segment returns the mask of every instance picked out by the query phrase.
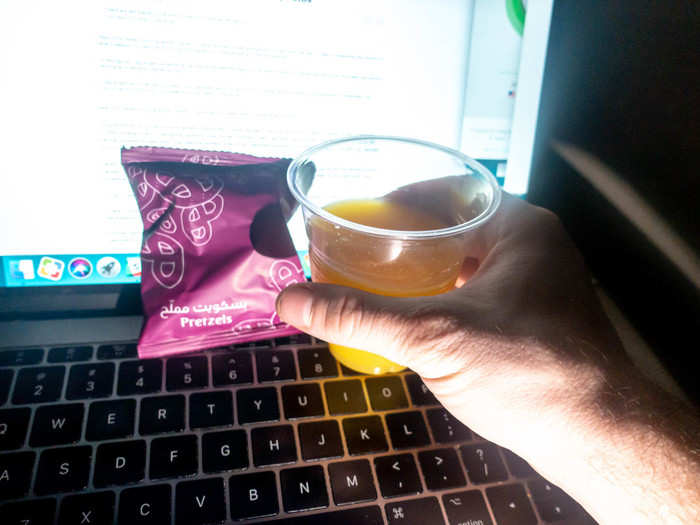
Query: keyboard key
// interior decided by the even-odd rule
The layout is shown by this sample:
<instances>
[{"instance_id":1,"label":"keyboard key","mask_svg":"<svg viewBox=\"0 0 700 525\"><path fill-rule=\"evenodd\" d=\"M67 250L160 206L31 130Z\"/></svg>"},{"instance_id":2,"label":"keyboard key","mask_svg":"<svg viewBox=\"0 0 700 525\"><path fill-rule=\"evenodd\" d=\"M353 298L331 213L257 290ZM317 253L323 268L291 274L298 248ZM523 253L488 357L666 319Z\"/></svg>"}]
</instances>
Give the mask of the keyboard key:
<instances>
[{"instance_id":1,"label":"keyboard key","mask_svg":"<svg viewBox=\"0 0 700 525\"><path fill-rule=\"evenodd\" d=\"M367 405L361 382L358 380L344 380L340 381L330 381L323 384L329 411L331 415L361 413L368 411Z\"/></svg>"},{"instance_id":2,"label":"keyboard key","mask_svg":"<svg viewBox=\"0 0 700 525\"><path fill-rule=\"evenodd\" d=\"M292 425L281 425L279 426L262 427L254 428L251 432L251 439L253 454L253 461L256 467L271 465L290 463L296 461L297 455Z\"/></svg>"},{"instance_id":3,"label":"keyboard key","mask_svg":"<svg viewBox=\"0 0 700 525\"><path fill-rule=\"evenodd\" d=\"M100 525L112 523L113 521L115 501L115 494L111 491L104 491L90 494L72 495L67 496L62 500L59 515L58 525L72 525L76 524L85 525Z\"/></svg>"},{"instance_id":4,"label":"keyboard key","mask_svg":"<svg viewBox=\"0 0 700 525\"><path fill-rule=\"evenodd\" d=\"M428 497L406 501L396 502L385 505L385 510L389 524L410 525L423 525L428 524L433 525L444 524L444 521L438 500L434 497Z\"/></svg>"},{"instance_id":5,"label":"keyboard key","mask_svg":"<svg viewBox=\"0 0 700 525\"><path fill-rule=\"evenodd\" d=\"M213 391L204 393L194 393L190 395L190 426L192 429L197 428L207 428L221 426L232 426L234 421L233 402L231 391Z\"/></svg>"},{"instance_id":6,"label":"keyboard key","mask_svg":"<svg viewBox=\"0 0 700 525\"><path fill-rule=\"evenodd\" d=\"M104 401L93 402L90 406L86 430L86 439L90 441L95 441L111 439L118 439L132 436L134 432L134 428L136 401L132 399L124 399L126 400Z\"/></svg>"},{"instance_id":7,"label":"keyboard key","mask_svg":"<svg viewBox=\"0 0 700 525\"><path fill-rule=\"evenodd\" d=\"M144 440L134 440L99 445L97 449L93 483L97 488L113 485L122 485L139 482L145 478L146 450L146 444Z\"/></svg>"},{"instance_id":8,"label":"keyboard key","mask_svg":"<svg viewBox=\"0 0 700 525\"><path fill-rule=\"evenodd\" d=\"M64 363L86 361L91 360L93 353L93 348L90 346L71 346L69 347L51 348L48 353L47 360L50 363Z\"/></svg>"},{"instance_id":9,"label":"keyboard key","mask_svg":"<svg viewBox=\"0 0 700 525\"><path fill-rule=\"evenodd\" d=\"M269 339L261 339L261 340L236 343L230 346L235 350L246 349L250 349L269 348L272 346Z\"/></svg>"},{"instance_id":10,"label":"keyboard key","mask_svg":"<svg viewBox=\"0 0 700 525\"><path fill-rule=\"evenodd\" d=\"M205 473L212 473L238 469L244 469L248 467L248 450L246 433L242 430L230 430L204 434L202 438L202 447L203 469Z\"/></svg>"},{"instance_id":11,"label":"keyboard key","mask_svg":"<svg viewBox=\"0 0 700 525\"><path fill-rule=\"evenodd\" d=\"M338 367L335 359L326 348L310 348L308 349L300 349L297 354L299 362L300 373L302 378L307 379L331 377L338 377Z\"/></svg>"},{"instance_id":12,"label":"keyboard key","mask_svg":"<svg viewBox=\"0 0 700 525\"><path fill-rule=\"evenodd\" d=\"M514 477L521 478L533 476L537 473L534 470L526 461L509 450L504 448L501 448L509 470Z\"/></svg>"},{"instance_id":13,"label":"keyboard key","mask_svg":"<svg viewBox=\"0 0 700 525\"><path fill-rule=\"evenodd\" d=\"M437 400L430 390L425 385L421 379L417 374L409 374L403 377L406 381L411 399L414 405L418 406L431 405L435 405L439 404Z\"/></svg>"},{"instance_id":14,"label":"keyboard key","mask_svg":"<svg viewBox=\"0 0 700 525\"><path fill-rule=\"evenodd\" d=\"M249 474L232 476L229 481L230 502L236 502L236 505L230 505L232 520L239 520L276 515L279 511L275 472L256 472Z\"/></svg>"},{"instance_id":15,"label":"keyboard key","mask_svg":"<svg viewBox=\"0 0 700 525\"><path fill-rule=\"evenodd\" d=\"M121 362L119 368L118 386L117 391L120 396L156 393L161 391L162 383L162 361L159 359L143 359L145 360L127 361Z\"/></svg>"},{"instance_id":16,"label":"keyboard key","mask_svg":"<svg viewBox=\"0 0 700 525\"><path fill-rule=\"evenodd\" d=\"M309 467L292 468L280 471L280 479L282 496L284 507L287 512L291 512L316 509L327 507L329 503L324 472L322 466L307 466Z\"/></svg>"},{"instance_id":17,"label":"keyboard key","mask_svg":"<svg viewBox=\"0 0 700 525\"><path fill-rule=\"evenodd\" d=\"M258 350L255 354L258 377L258 381L263 382L292 380L296 379L296 371L294 361L293 352L289 350L268 350Z\"/></svg>"},{"instance_id":18,"label":"keyboard key","mask_svg":"<svg viewBox=\"0 0 700 525\"><path fill-rule=\"evenodd\" d=\"M152 439L150 447L150 458L149 477L152 479L169 478L193 475L197 473L198 467L198 453L197 436L193 435L187 435L183 436L167 437Z\"/></svg>"},{"instance_id":19,"label":"keyboard key","mask_svg":"<svg viewBox=\"0 0 700 525\"><path fill-rule=\"evenodd\" d=\"M80 440L84 413L84 406L81 402L72 404L41 406L36 411L29 443L31 447L49 446L74 443Z\"/></svg>"},{"instance_id":20,"label":"keyboard key","mask_svg":"<svg viewBox=\"0 0 700 525\"><path fill-rule=\"evenodd\" d=\"M466 482L458 457L454 449L449 448L418 452L418 458L423 472L426 485L429 490L438 490L464 486Z\"/></svg>"},{"instance_id":21,"label":"keyboard key","mask_svg":"<svg viewBox=\"0 0 700 525\"><path fill-rule=\"evenodd\" d=\"M105 360L129 358L134 358L138 356L136 343L128 343L126 344L120 344L100 345L97 350L97 358L101 360Z\"/></svg>"},{"instance_id":22,"label":"keyboard key","mask_svg":"<svg viewBox=\"0 0 700 525\"><path fill-rule=\"evenodd\" d=\"M236 392L237 404L239 423L243 424L257 422L278 421L280 418L278 401L276 388L272 387L261 388L241 389Z\"/></svg>"},{"instance_id":23,"label":"keyboard key","mask_svg":"<svg viewBox=\"0 0 700 525\"><path fill-rule=\"evenodd\" d=\"M27 431L30 414L30 408L14 408L0 410L0 450L11 450L20 448L23 445Z\"/></svg>"},{"instance_id":24,"label":"keyboard key","mask_svg":"<svg viewBox=\"0 0 700 525\"><path fill-rule=\"evenodd\" d=\"M449 443L461 441L465 441L471 439L471 433L468 428L452 416L448 411L443 408L436 408L427 411L428 422L433 433L433 437L437 443Z\"/></svg>"},{"instance_id":25,"label":"keyboard key","mask_svg":"<svg viewBox=\"0 0 700 525\"><path fill-rule=\"evenodd\" d=\"M65 366L52 366L50 367L22 368L19 372L16 381L12 400L14 404L40 403L54 401L60 397L65 373Z\"/></svg>"},{"instance_id":26,"label":"keyboard key","mask_svg":"<svg viewBox=\"0 0 700 525\"><path fill-rule=\"evenodd\" d=\"M4 404L8 398L14 372L12 369L0 369L0 405Z\"/></svg>"},{"instance_id":27,"label":"keyboard key","mask_svg":"<svg viewBox=\"0 0 700 525\"><path fill-rule=\"evenodd\" d=\"M449 525L461 525L469 523L484 525L493 525L483 496L481 492L477 490L472 490L442 495L443 504L447 514Z\"/></svg>"},{"instance_id":28,"label":"keyboard key","mask_svg":"<svg viewBox=\"0 0 700 525\"><path fill-rule=\"evenodd\" d=\"M384 521L379 506L371 506L324 513L319 513L290 518L279 520L274 522L275 525L327 525L331 523L334 525L384 525Z\"/></svg>"},{"instance_id":29,"label":"keyboard key","mask_svg":"<svg viewBox=\"0 0 700 525\"><path fill-rule=\"evenodd\" d=\"M399 449L417 447L426 445L430 443L428 431L421 413L417 411L405 412L389 414L385 417L392 443L395 449Z\"/></svg>"},{"instance_id":30,"label":"keyboard key","mask_svg":"<svg viewBox=\"0 0 700 525\"><path fill-rule=\"evenodd\" d=\"M104 363L97 363L73 365L70 370L66 394L66 398L70 400L79 399L91 399L110 396L113 391L113 386L115 367L114 363L108 362Z\"/></svg>"},{"instance_id":31,"label":"keyboard key","mask_svg":"<svg viewBox=\"0 0 700 525\"><path fill-rule=\"evenodd\" d=\"M170 432L178 432L184 430L185 426L185 399L183 395L171 395L169 396L163 396L143 398L141 404L139 427L139 432L143 435Z\"/></svg>"},{"instance_id":32,"label":"keyboard key","mask_svg":"<svg viewBox=\"0 0 700 525\"><path fill-rule=\"evenodd\" d=\"M571 517L578 512L578 506L571 498L567 497L560 500L555 499L537 502L535 504L542 519L547 522L556 522L565 520Z\"/></svg>"},{"instance_id":33,"label":"keyboard key","mask_svg":"<svg viewBox=\"0 0 700 525\"><path fill-rule=\"evenodd\" d=\"M296 419L323 416L325 413L320 387L317 383L308 383L304 384L282 386L282 398L286 419Z\"/></svg>"},{"instance_id":34,"label":"keyboard key","mask_svg":"<svg viewBox=\"0 0 700 525\"><path fill-rule=\"evenodd\" d=\"M118 524L141 525L171 525L171 489L170 485L163 484L143 487L128 488L121 492L120 497L118 520Z\"/></svg>"},{"instance_id":35,"label":"keyboard key","mask_svg":"<svg viewBox=\"0 0 700 525\"><path fill-rule=\"evenodd\" d=\"M176 487L176 525L202 525L223 522L226 518L226 509L223 478L210 478L193 481L186 481L178 483Z\"/></svg>"},{"instance_id":36,"label":"keyboard key","mask_svg":"<svg viewBox=\"0 0 700 525\"><path fill-rule=\"evenodd\" d=\"M212 366L214 386L224 386L234 384L244 384L253 382L253 372L252 357L249 351L236 351L234 352L220 354L212 356Z\"/></svg>"},{"instance_id":37,"label":"keyboard key","mask_svg":"<svg viewBox=\"0 0 700 525\"><path fill-rule=\"evenodd\" d=\"M404 408L408 406L408 402L404 390L403 385L399 376L389 376L387 377L379 377L367 378L365 381L371 405L374 410L380 411Z\"/></svg>"},{"instance_id":38,"label":"keyboard key","mask_svg":"<svg viewBox=\"0 0 700 525\"><path fill-rule=\"evenodd\" d=\"M412 454L401 454L398 455L379 457L374 460L377 477L382 495L386 498L421 493L422 489L418 471Z\"/></svg>"},{"instance_id":39,"label":"keyboard key","mask_svg":"<svg viewBox=\"0 0 700 525\"><path fill-rule=\"evenodd\" d=\"M528 500L524 487L520 484L513 484L509 485L504 485L488 488L486 490L487 497L491 505L496 521L499 525L532 525L537 524L537 519Z\"/></svg>"},{"instance_id":40,"label":"keyboard key","mask_svg":"<svg viewBox=\"0 0 700 525\"><path fill-rule=\"evenodd\" d=\"M92 452L92 446L80 446L77 447L47 449L42 452L39 462L35 486L35 492L40 495L77 491L84 489L87 485L90 471Z\"/></svg>"},{"instance_id":41,"label":"keyboard key","mask_svg":"<svg viewBox=\"0 0 700 525\"><path fill-rule=\"evenodd\" d=\"M537 478L527 482L533 501L545 501L560 498L566 494L558 487L541 478Z\"/></svg>"},{"instance_id":42,"label":"keyboard key","mask_svg":"<svg viewBox=\"0 0 700 525\"><path fill-rule=\"evenodd\" d=\"M508 476L505 466L500 457L496 445L488 443L481 443L473 445L466 445L459 448L470 482L477 484L496 481L502 481L506 480Z\"/></svg>"},{"instance_id":43,"label":"keyboard key","mask_svg":"<svg viewBox=\"0 0 700 525\"><path fill-rule=\"evenodd\" d=\"M377 496L370 465L368 460L364 459L334 463L328 465L328 470L334 502L338 505L375 500Z\"/></svg>"},{"instance_id":44,"label":"keyboard key","mask_svg":"<svg viewBox=\"0 0 700 525\"><path fill-rule=\"evenodd\" d=\"M0 351L0 367L8 366L29 365L39 364L42 361L44 352L42 348L35 348L32 349L4 350Z\"/></svg>"},{"instance_id":45,"label":"keyboard key","mask_svg":"<svg viewBox=\"0 0 700 525\"><path fill-rule=\"evenodd\" d=\"M193 357L171 358L166 361L166 386L168 391L202 388L208 386L208 365L206 356L191 356Z\"/></svg>"},{"instance_id":46,"label":"keyboard key","mask_svg":"<svg viewBox=\"0 0 700 525\"><path fill-rule=\"evenodd\" d=\"M299 424L298 429L302 456L305 461L339 457L343 456L343 449L338 422L334 420L323 421L304 423Z\"/></svg>"},{"instance_id":47,"label":"keyboard key","mask_svg":"<svg viewBox=\"0 0 700 525\"><path fill-rule=\"evenodd\" d=\"M340 368L343 376L353 377L358 376L365 376L368 375L349 368L342 364L341 363Z\"/></svg>"},{"instance_id":48,"label":"keyboard key","mask_svg":"<svg viewBox=\"0 0 700 525\"><path fill-rule=\"evenodd\" d=\"M56 508L56 501L53 497L39 500L25 500L6 504L0 507L0 514L3 518L4 525L53 525Z\"/></svg>"},{"instance_id":49,"label":"keyboard key","mask_svg":"<svg viewBox=\"0 0 700 525\"><path fill-rule=\"evenodd\" d=\"M28 491L34 466L35 452L17 452L19 453L0 454L0 500L18 498L24 496Z\"/></svg>"},{"instance_id":50,"label":"keyboard key","mask_svg":"<svg viewBox=\"0 0 700 525\"><path fill-rule=\"evenodd\" d=\"M342 423L348 449L350 455L357 455L375 452L379 452L387 450L388 446L380 418L376 416L348 418L344 419Z\"/></svg>"},{"instance_id":51,"label":"keyboard key","mask_svg":"<svg viewBox=\"0 0 700 525\"><path fill-rule=\"evenodd\" d=\"M274 341L276 346L281 346L299 344L307 344L307 345L312 343L311 338L308 334L301 333L299 334L295 334L288 336L277 338Z\"/></svg>"}]
</instances>

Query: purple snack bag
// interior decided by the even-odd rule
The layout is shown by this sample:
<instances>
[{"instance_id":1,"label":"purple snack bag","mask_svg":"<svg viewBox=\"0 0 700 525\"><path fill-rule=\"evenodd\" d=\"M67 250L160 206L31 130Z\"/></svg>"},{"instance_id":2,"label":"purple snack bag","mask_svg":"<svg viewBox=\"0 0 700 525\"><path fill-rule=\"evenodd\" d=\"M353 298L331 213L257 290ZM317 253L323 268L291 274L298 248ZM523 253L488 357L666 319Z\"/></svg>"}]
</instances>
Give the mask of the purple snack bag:
<instances>
[{"instance_id":1,"label":"purple snack bag","mask_svg":"<svg viewBox=\"0 0 700 525\"><path fill-rule=\"evenodd\" d=\"M277 294L288 285L306 280L288 233L282 211L290 212L293 200L286 190L285 175L289 160L228 153L159 148L139 147L121 150L122 162L140 209L144 227L141 255L142 266L141 291L145 320L138 345L139 357L155 357L297 333L296 329L282 322L276 314L274 306Z\"/></svg>"}]
</instances>

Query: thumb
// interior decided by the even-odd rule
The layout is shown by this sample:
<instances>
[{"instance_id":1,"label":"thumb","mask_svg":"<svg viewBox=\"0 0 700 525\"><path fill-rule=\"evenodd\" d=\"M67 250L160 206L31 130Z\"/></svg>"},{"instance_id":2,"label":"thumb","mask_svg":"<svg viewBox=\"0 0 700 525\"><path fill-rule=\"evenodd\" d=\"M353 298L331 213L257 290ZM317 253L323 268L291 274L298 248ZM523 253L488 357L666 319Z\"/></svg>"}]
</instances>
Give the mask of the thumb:
<instances>
[{"instance_id":1,"label":"thumb","mask_svg":"<svg viewBox=\"0 0 700 525\"><path fill-rule=\"evenodd\" d=\"M279 294L276 304L277 313L282 320L324 341L367 351L380 355L398 364L409 367L426 377L444 374L447 362L443 361L439 371L433 364L443 355L441 343L449 339L444 336L448 327L447 316L439 297L406 298L383 296L339 285L316 283L303 283L290 286Z\"/></svg>"}]
</instances>

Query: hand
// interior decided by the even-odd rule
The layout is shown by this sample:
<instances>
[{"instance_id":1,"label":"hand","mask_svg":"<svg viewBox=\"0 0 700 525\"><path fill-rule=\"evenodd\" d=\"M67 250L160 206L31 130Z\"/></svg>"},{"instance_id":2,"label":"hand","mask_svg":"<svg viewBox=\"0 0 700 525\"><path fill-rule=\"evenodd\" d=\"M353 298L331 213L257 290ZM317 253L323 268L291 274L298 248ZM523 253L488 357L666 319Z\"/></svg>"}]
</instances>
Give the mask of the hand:
<instances>
[{"instance_id":1,"label":"hand","mask_svg":"<svg viewBox=\"0 0 700 525\"><path fill-rule=\"evenodd\" d=\"M305 284L288 287L278 298L277 309L281 319L323 340L370 351L413 369L449 411L483 437L509 448L529 461L537 471L575 496L601 522L610 517L611 507L625 508L617 491L610 489L605 494L591 493L599 458L615 456L608 446L621 421L655 426L656 412L650 407L665 397L634 369L598 302L582 259L554 214L506 194L497 214L467 240L472 258L465 261L461 287L440 296L409 298L385 297L335 285ZM625 509L625 523L634 523L633 510Z\"/></svg>"}]
</instances>

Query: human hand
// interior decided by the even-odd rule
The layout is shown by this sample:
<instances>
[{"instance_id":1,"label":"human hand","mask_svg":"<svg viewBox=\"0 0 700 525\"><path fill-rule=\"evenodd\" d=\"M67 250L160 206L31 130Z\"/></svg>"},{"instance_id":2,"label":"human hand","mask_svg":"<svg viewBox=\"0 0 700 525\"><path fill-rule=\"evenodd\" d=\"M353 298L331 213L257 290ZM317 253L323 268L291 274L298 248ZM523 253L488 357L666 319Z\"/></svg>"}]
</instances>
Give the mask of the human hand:
<instances>
[{"instance_id":1,"label":"human hand","mask_svg":"<svg viewBox=\"0 0 700 525\"><path fill-rule=\"evenodd\" d=\"M599 304L581 256L554 214L506 194L497 215L467 239L471 257L465 261L458 288L440 296L405 298L385 297L336 285L308 283L289 287L278 298L277 309L281 319L325 341L373 352L415 370L444 406L455 416L480 435L520 454L539 472L578 499L600 521L637 522L633 514L646 515L668 500L668 490L655 499L639 471L639 447L657 446L658 450L675 451L682 458L694 450L678 428L684 424L663 415L675 403L642 377L629 360ZM697 475L697 451L690 472ZM651 509L636 509L644 500ZM624 479L617 476L620 471L630 475ZM671 514L662 513L657 516L667 520Z\"/></svg>"}]
</instances>

